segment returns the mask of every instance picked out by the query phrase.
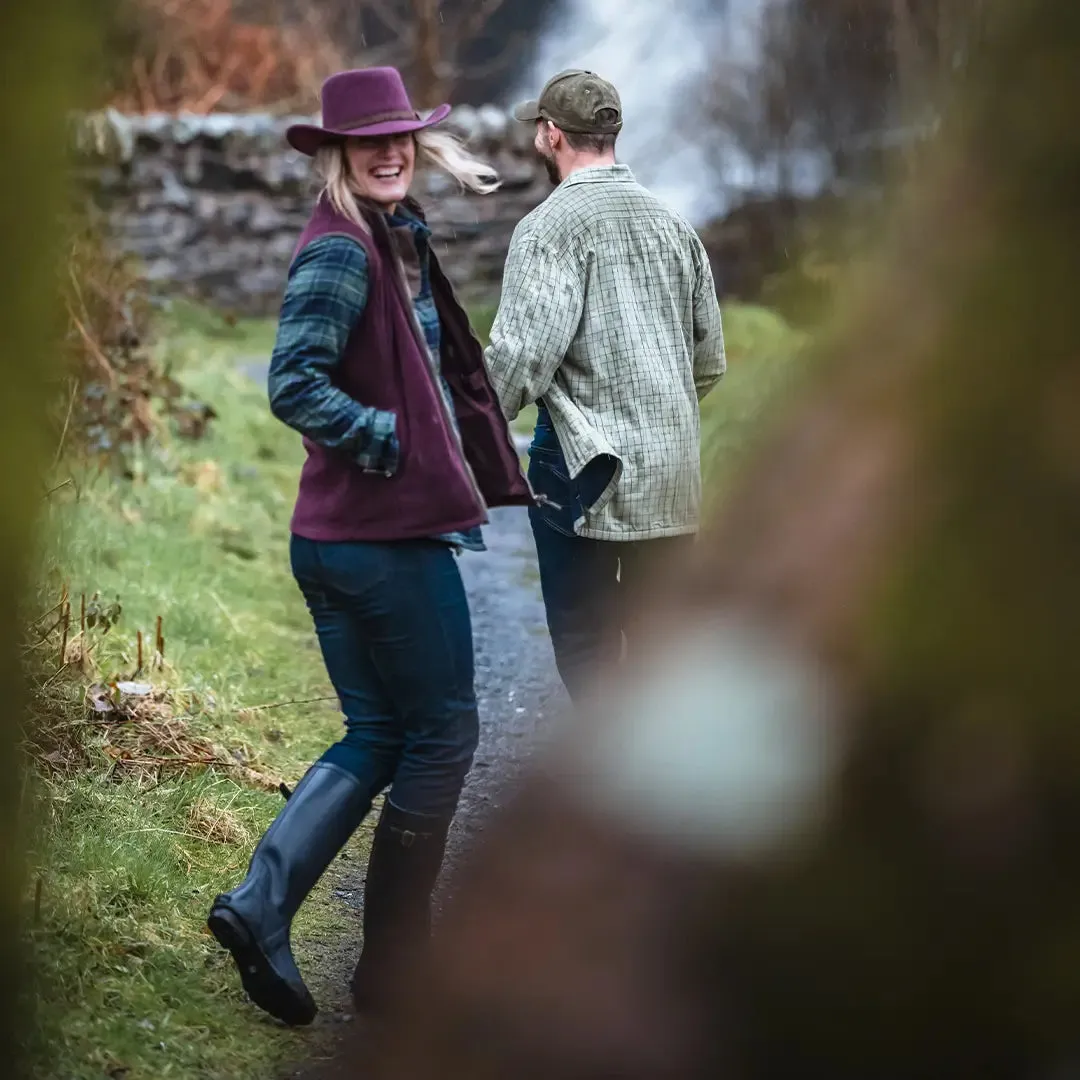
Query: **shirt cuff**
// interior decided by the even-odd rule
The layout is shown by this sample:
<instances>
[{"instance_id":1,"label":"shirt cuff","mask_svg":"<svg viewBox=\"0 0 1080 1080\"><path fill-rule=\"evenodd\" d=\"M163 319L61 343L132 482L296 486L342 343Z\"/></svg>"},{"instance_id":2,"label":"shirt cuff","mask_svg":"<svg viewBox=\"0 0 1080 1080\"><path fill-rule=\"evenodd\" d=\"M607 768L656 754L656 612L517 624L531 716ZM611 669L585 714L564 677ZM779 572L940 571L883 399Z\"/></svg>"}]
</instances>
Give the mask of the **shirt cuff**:
<instances>
[{"instance_id":1,"label":"shirt cuff","mask_svg":"<svg viewBox=\"0 0 1080 1080\"><path fill-rule=\"evenodd\" d=\"M396 433L396 414L392 411L374 410L368 431L369 437L365 450L357 456L358 463L365 472L377 472L389 477L395 474L398 468L400 455L399 443Z\"/></svg>"}]
</instances>

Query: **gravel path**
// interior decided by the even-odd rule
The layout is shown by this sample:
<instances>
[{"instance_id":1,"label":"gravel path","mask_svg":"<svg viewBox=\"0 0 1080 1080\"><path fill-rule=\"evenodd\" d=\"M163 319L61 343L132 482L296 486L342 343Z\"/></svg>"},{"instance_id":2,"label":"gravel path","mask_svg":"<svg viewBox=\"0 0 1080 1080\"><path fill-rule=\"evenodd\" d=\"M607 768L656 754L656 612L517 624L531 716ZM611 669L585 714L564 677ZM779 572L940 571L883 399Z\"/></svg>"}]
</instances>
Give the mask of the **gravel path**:
<instances>
[{"instance_id":1,"label":"gravel path","mask_svg":"<svg viewBox=\"0 0 1080 1080\"><path fill-rule=\"evenodd\" d=\"M545 732L546 722L556 710L566 707L566 699L556 672L540 594L534 546L526 510L515 508L494 511L484 536L489 550L483 554L465 553L460 565L470 599L476 647L476 680L481 722L481 737L478 753L463 795L451 847L451 861L482 828L486 812L499 804L501 789L515 778Z\"/></svg>"}]
</instances>

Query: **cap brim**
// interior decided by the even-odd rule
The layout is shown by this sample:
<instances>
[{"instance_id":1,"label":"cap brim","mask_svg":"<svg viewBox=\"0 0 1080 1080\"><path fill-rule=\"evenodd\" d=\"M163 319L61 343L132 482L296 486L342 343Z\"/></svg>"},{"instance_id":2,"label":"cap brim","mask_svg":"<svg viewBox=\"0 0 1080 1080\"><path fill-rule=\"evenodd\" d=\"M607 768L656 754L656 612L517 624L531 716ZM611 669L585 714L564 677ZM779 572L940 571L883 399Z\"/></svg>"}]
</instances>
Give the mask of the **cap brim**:
<instances>
[{"instance_id":1,"label":"cap brim","mask_svg":"<svg viewBox=\"0 0 1080 1080\"><path fill-rule=\"evenodd\" d=\"M451 112L450 104L442 104L425 118L414 120L394 120L347 130L330 129L310 124L291 125L286 132L286 139L293 148L307 156L313 156L323 144L328 141L352 136L365 137L374 137L418 131L442 122Z\"/></svg>"},{"instance_id":2,"label":"cap brim","mask_svg":"<svg viewBox=\"0 0 1080 1080\"><path fill-rule=\"evenodd\" d=\"M523 122L533 122L542 118L539 108L539 104L537 100L530 100L514 107L513 111L513 115L516 120Z\"/></svg>"}]
</instances>

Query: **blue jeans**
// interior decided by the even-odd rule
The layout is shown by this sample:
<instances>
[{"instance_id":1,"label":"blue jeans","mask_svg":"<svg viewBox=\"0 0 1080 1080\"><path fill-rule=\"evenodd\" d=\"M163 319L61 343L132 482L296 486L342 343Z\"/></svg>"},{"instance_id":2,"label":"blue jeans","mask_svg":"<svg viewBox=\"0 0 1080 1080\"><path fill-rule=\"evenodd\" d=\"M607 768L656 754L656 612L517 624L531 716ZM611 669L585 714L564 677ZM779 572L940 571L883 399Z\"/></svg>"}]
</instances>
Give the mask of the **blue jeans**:
<instances>
[{"instance_id":1,"label":"blue jeans","mask_svg":"<svg viewBox=\"0 0 1080 1080\"><path fill-rule=\"evenodd\" d=\"M345 718L346 735L322 757L346 769L368 786L373 797L389 785L389 799L403 811L434 816L452 816L477 746L479 726L474 686L474 660L470 612L452 548L434 540L326 543L293 536L291 550L293 572L311 611L328 674L338 695Z\"/></svg>"},{"instance_id":2,"label":"blue jeans","mask_svg":"<svg viewBox=\"0 0 1080 1080\"><path fill-rule=\"evenodd\" d=\"M543 505L530 507L529 514L536 547L546 618L559 673L572 699L578 697L593 670L617 663L623 647L624 614L632 605L654 559L678 558L680 550L693 543L694 536L623 542L603 541L577 535L572 525L596 501L610 482L618 462L604 455L592 459L577 478L571 479L548 412L541 405L530 453L529 479L534 489L560 506Z\"/></svg>"}]
</instances>

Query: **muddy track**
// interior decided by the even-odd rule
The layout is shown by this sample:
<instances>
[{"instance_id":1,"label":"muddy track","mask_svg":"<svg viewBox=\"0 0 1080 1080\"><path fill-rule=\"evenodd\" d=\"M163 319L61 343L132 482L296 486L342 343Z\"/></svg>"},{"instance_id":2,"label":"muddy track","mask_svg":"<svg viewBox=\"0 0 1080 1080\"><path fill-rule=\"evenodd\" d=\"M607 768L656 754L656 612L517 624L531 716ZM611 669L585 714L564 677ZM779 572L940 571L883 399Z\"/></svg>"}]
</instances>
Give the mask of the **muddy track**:
<instances>
[{"instance_id":1,"label":"muddy track","mask_svg":"<svg viewBox=\"0 0 1080 1080\"><path fill-rule=\"evenodd\" d=\"M445 900L453 889L454 867L484 830L486 817L498 806L543 737L553 715L567 703L556 673L540 595L534 546L525 509L494 510L491 524L485 528L486 554L465 553L459 560L472 611L476 658L476 681L481 723L480 746L460 804L439 889L439 901ZM312 1032L313 1062L284 1069L281 1076L306 1080L320 1080L327 1062L352 1021L346 985L356 958L358 941L303 943L305 975L322 1009ZM338 860L332 871L333 897L358 916L362 910L364 866Z\"/></svg>"}]
</instances>

